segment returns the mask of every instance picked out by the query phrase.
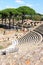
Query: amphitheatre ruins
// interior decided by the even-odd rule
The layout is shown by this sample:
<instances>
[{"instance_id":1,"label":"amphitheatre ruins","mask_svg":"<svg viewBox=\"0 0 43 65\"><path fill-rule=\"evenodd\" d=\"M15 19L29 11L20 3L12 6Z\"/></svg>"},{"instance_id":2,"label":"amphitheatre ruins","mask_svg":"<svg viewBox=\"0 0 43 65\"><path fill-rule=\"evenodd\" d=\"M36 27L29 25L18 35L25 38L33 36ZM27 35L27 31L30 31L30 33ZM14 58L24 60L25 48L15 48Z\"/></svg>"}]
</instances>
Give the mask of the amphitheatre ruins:
<instances>
[{"instance_id":1,"label":"amphitheatre ruins","mask_svg":"<svg viewBox=\"0 0 43 65\"><path fill-rule=\"evenodd\" d=\"M43 65L43 14L39 13L35 11L34 8L32 8L28 6L21 6L19 7L17 6L17 3L20 3L21 4L20 2L22 2L23 1L23 3L22 3L23 5L30 5L30 4L28 4L28 2L29 0L25 4L23 0L14 0L14 1L16 1L17 3L16 3L16 6L13 6L13 7L16 7L17 6L18 8L9 8L9 6L11 7L12 5L10 6L10 5L8 5L8 8L5 8L7 6L3 5L3 3L1 4L0 5L2 6L3 5L4 8L1 7L2 8L2 10L0 10L0 65ZM39 6L39 4L38 5L34 2L34 6L37 8L36 10L38 9L39 11L43 11L41 8L39 8L42 5ZM13 0L12 0L12 3L11 0L5 0L5 3L4 0L3 1L5 4L8 4L9 3L9 4L12 4L13 3ZM2 1L0 1L1 3ZM13 5L15 5L14 3ZM36 7L35 5L37 5ZM39 9L41 9L41 10L39 10ZM38 1L37 1L39 3ZM37 7L38 6L38 8ZM8 2L7 2L8 1ZM33 2L33 1L32 1ZM42 2L42 1L41 2ZM11 2L11 3L10 2ZM24 3L24 4L23 4ZM4 6L5 6L5 7Z\"/></svg>"},{"instance_id":2,"label":"amphitheatre ruins","mask_svg":"<svg viewBox=\"0 0 43 65\"><path fill-rule=\"evenodd\" d=\"M29 28L27 29L27 28L24 28L22 30L20 29L18 31L14 29L9 30L9 29L3 29L3 28L0 28L0 65L43 65L43 21L40 22L38 22L39 23L35 22L36 23L36 25L34 24L34 22L32 22L32 20L28 20L28 21L31 21L31 22L28 23L31 24L32 27ZM31 22L32 22L32 23ZM33 25L33 26L32 25Z\"/></svg>"}]
</instances>

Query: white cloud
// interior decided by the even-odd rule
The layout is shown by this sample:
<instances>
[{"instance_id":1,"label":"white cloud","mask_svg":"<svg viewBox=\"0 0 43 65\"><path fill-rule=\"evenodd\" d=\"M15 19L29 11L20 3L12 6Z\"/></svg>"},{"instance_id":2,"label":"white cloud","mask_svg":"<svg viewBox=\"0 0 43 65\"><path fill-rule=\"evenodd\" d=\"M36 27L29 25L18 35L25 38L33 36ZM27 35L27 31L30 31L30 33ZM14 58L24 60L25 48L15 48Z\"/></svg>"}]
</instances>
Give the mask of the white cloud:
<instances>
[{"instance_id":1,"label":"white cloud","mask_svg":"<svg viewBox=\"0 0 43 65\"><path fill-rule=\"evenodd\" d=\"M16 0L16 2L22 2L22 0Z\"/></svg>"},{"instance_id":2,"label":"white cloud","mask_svg":"<svg viewBox=\"0 0 43 65\"><path fill-rule=\"evenodd\" d=\"M16 3L22 4L25 3L23 0L16 0Z\"/></svg>"},{"instance_id":3,"label":"white cloud","mask_svg":"<svg viewBox=\"0 0 43 65\"><path fill-rule=\"evenodd\" d=\"M8 5L7 4L6 8L16 8L16 7Z\"/></svg>"},{"instance_id":4,"label":"white cloud","mask_svg":"<svg viewBox=\"0 0 43 65\"><path fill-rule=\"evenodd\" d=\"M12 7L7 5L6 8L12 8Z\"/></svg>"},{"instance_id":5,"label":"white cloud","mask_svg":"<svg viewBox=\"0 0 43 65\"><path fill-rule=\"evenodd\" d=\"M20 0L15 0L16 3L27 6L32 7L34 5L24 2L26 1Z\"/></svg>"},{"instance_id":6,"label":"white cloud","mask_svg":"<svg viewBox=\"0 0 43 65\"><path fill-rule=\"evenodd\" d=\"M33 5L32 4L28 4L27 2L26 6L32 7Z\"/></svg>"}]
</instances>

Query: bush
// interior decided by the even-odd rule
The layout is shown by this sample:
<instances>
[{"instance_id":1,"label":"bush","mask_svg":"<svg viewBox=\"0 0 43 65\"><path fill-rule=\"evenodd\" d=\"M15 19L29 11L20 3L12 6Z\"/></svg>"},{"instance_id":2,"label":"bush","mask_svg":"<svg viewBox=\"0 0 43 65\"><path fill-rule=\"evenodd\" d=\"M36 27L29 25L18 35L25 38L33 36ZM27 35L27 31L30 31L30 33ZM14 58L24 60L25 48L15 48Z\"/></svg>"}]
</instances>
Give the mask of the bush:
<instances>
[{"instance_id":1,"label":"bush","mask_svg":"<svg viewBox=\"0 0 43 65\"><path fill-rule=\"evenodd\" d=\"M35 16L31 18L34 20L39 21L41 20L41 16L39 15L34 15Z\"/></svg>"}]
</instances>

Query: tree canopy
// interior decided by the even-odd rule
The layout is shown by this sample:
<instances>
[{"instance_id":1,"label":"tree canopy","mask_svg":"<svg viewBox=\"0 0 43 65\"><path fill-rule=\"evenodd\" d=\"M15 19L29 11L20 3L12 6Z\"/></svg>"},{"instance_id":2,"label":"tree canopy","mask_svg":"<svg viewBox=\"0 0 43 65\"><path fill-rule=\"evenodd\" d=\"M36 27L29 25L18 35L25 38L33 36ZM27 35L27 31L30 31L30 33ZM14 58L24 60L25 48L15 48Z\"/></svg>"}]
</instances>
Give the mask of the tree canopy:
<instances>
[{"instance_id":1,"label":"tree canopy","mask_svg":"<svg viewBox=\"0 0 43 65\"><path fill-rule=\"evenodd\" d=\"M3 18L6 18L7 17L7 18L10 17L11 18L11 17L14 17L18 15L18 16L22 16L22 13L23 15L31 15L31 17L29 17L30 19L32 19L32 16L36 15L36 17L35 18L33 17L34 20L36 20L38 14L38 17L42 15L38 13L35 10L27 6L22 6L17 8L8 8L0 11L0 18L4 17ZM27 18L28 18L28 17Z\"/></svg>"},{"instance_id":2,"label":"tree canopy","mask_svg":"<svg viewBox=\"0 0 43 65\"><path fill-rule=\"evenodd\" d=\"M31 8L27 6L21 6L21 7L14 9L16 8L9 8L2 10L1 9L1 13L3 13L4 15L4 13L8 15L10 15L11 12L13 16L15 13L15 15L18 14L18 15L22 14L23 11L24 13L24 14L28 15L31 14L32 15L36 13L35 10L34 10Z\"/></svg>"},{"instance_id":3,"label":"tree canopy","mask_svg":"<svg viewBox=\"0 0 43 65\"><path fill-rule=\"evenodd\" d=\"M24 12L24 14L29 15L31 15L36 14L35 10L27 6L22 6L18 8L17 7L17 11L20 13Z\"/></svg>"}]
</instances>

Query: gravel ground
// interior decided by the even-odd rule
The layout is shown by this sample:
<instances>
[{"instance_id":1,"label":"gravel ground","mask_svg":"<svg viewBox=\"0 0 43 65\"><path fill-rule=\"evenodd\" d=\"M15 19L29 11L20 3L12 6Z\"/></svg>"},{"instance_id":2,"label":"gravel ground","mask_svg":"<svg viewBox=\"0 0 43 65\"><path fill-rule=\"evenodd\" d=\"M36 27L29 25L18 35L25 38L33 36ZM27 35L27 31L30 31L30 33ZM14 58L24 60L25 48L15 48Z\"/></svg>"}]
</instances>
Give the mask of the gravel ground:
<instances>
[{"instance_id":1,"label":"gravel ground","mask_svg":"<svg viewBox=\"0 0 43 65\"><path fill-rule=\"evenodd\" d=\"M31 43L31 44L26 43L22 44L19 44L16 46L18 49L19 50L13 53L11 53L4 55L0 55L0 65L43 65L43 39L42 42L40 44L36 43L36 44Z\"/></svg>"},{"instance_id":2,"label":"gravel ground","mask_svg":"<svg viewBox=\"0 0 43 65\"><path fill-rule=\"evenodd\" d=\"M17 45L17 49L18 47L19 49L17 52L8 54L6 55L0 55L0 65L43 65L43 40L41 43L37 45L38 44L33 45L35 44L27 44L29 43L21 44Z\"/></svg>"}]
</instances>

